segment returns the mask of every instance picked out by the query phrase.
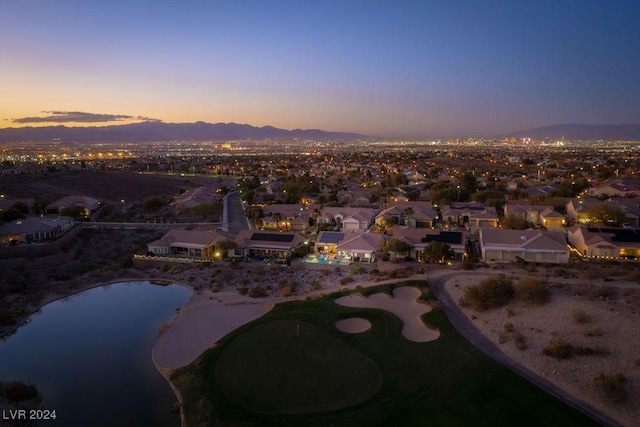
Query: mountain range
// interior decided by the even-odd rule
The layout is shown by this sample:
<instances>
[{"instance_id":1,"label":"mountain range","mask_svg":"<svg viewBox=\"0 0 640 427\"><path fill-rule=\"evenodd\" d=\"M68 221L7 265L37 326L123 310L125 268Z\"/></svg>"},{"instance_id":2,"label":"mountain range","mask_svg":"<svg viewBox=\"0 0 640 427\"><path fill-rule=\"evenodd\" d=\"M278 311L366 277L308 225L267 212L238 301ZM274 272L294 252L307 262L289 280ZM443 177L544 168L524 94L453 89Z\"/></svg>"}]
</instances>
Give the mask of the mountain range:
<instances>
[{"instance_id":1,"label":"mountain range","mask_svg":"<svg viewBox=\"0 0 640 427\"><path fill-rule=\"evenodd\" d=\"M606 125L566 124L559 124L521 131L513 132L507 135L509 137L528 137L539 140L546 138L553 140L559 140L563 138L566 140L580 140L587 141L591 140L618 141L640 141L640 124Z\"/></svg>"},{"instance_id":2,"label":"mountain range","mask_svg":"<svg viewBox=\"0 0 640 427\"><path fill-rule=\"evenodd\" d=\"M361 139L367 137L356 133L332 132L316 129L300 129L288 130L269 126L257 127L246 124L197 122L193 123L168 123L153 121L122 125L79 127L57 126L8 128L0 129L0 143L45 142L56 140L67 142L91 143L100 142L143 142L166 141L214 141L237 140L297 139L330 140ZM610 125L561 124L513 132L502 137L528 137L539 140L546 138L553 140L565 139L570 140L640 141L640 124Z\"/></svg>"},{"instance_id":3,"label":"mountain range","mask_svg":"<svg viewBox=\"0 0 640 427\"><path fill-rule=\"evenodd\" d=\"M54 126L38 127L25 127L0 129L0 143L41 142L48 142L59 139L65 142L143 142L166 141L204 141L286 139L310 139L323 140L355 139L364 137L355 133L331 132L315 129L300 129L288 130L276 128L271 126L257 127L245 124L227 123L207 123L203 122L185 123L142 122L133 124L83 127Z\"/></svg>"}]
</instances>

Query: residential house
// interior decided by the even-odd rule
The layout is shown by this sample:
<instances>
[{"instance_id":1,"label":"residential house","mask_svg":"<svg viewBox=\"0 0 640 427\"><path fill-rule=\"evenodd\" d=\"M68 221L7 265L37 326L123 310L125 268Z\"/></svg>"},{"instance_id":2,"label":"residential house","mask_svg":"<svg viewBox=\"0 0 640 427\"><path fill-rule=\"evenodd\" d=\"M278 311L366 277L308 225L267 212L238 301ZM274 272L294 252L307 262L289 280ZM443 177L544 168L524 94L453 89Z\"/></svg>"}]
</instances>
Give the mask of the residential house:
<instances>
[{"instance_id":1,"label":"residential house","mask_svg":"<svg viewBox=\"0 0 640 427\"><path fill-rule=\"evenodd\" d=\"M28 218L11 221L0 226L0 243L7 245L13 245L27 243L38 243L55 239L61 236L74 226L74 222L73 218L63 216L59 217Z\"/></svg>"},{"instance_id":2,"label":"residential house","mask_svg":"<svg viewBox=\"0 0 640 427\"><path fill-rule=\"evenodd\" d=\"M568 228L568 240L571 245L584 256L600 258L625 258L640 259L640 230L636 229L607 228L601 227L592 227L577 225Z\"/></svg>"},{"instance_id":3,"label":"residential house","mask_svg":"<svg viewBox=\"0 0 640 427\"><path fill-rule=\"evenodd\" d=\"M582 198L578 199L572 199L567 202L566 207L567 215L572 221L582 223L586 223L590 221L590 217L588 214L588 210L589 208L602 202L594 198Z\"/></svg>"},{"instance_id":4,"label":"residential house","mask_svg":"<svg viewBox=\"0 0 640 427\"><path fill-rule=\"evenodd\" d=\"M29 198L23 199L5 199L1 198L0 201L0 211L4 211L8 210L13 207L17 203L21 203L25 205L30 210L27 213L31 212L34 203L34 199Z\"/></svg>"},{"instance_id":5,"label":"residential house","mask_svg":"<svg viewBox=\"0 0 640 427\"><path fill-rule=\"evenodd\" d=\"M449 245L457 257L462 258L466 249L466 239L464 233L456 231L448 231L432 230L416 229L400 227L394 227L392 237L411 245L411 249L405 254L399 254L402 256L408 256L419 261L421 260L424 249L433 241L445 243Z\"/></svg>"},{"instance_id":6,"label":"residential house","mask_svg":"<svg viewBox=\"0 0 640 427\"><path fill-rule=\"evenodd\" d=\"M640 226L640 199L636 198L631 199L620 199L610 200L607 202L614 202L621 208L624 213L625 223L629 226L636 227Z\"/></svg>"},{"instance_id":7,"label":"residential house","mask_svg":"<svg viewBox=\"0 0 640 427\"><path fill-rule=\"evenodd\" d=\"M549 229L557 229L566 226L567 221L565 216L554 210L552 206L546 205L529 205L523 204L507 203L504 208L504 212L505 216L512 215L522 218L533 224L543 226Z\"/></svg>"},{"instance_id":8,"label":"residential house","mask_svg":"<svg viewBox=\"0 0 640 427\"><path fill-rule=\"evenodd\" d=\"M365 205L371 203L371 190L367 188L353 188L351 189L338 191L336 196L339 202L343 203L346 205Z\"/></svg>"},{"instance_id":9,"label":"residential house","mask_svg":"<svg viewBox=\"0 0 640 427\"><path fill-rule=\"evenodd\" d=\"M321 231L317 238L314 247L316 255L326 255L330 258L335 258L358 262L375 262L385 241L385 236L379 233L365 232L354 232L352 233Z\"/></svg>"},{"instance_id":10,"label":"residential house","mask_svg":"<svg viewBox=\"0 0 640 427\"><path fill-rule=\"evenodd\" d=\"M101 202L97 199L91 197L76 195L72 196L66 196L46 206L45 211L47 215L59 215L63 209L73 207L80 207L84 209L85 216L89 217L101 207Z\"/></svg>"},{"instance_id":11,"label":"residential house","mask_svg":"<svg viewBox=\"0 0 640 427\"><path fill-rule=\"evenodd\" d=\"M619 177L615 176L608 179L589 191L589 194L593 196L624 197L636 197L640 196L640 177L632 175L624 175Z\"/></svg>"},{"instance_id":12,"label":"residential house","mask_svg":"<svg viewBox=\"0 0 640 427\"><path fill-rule=\"evenodd\" d=\"M234 251L233 257L246 257L263 256L268 258L283 259L289 258L295 250L307 242L307 240L301 233L294 232L257 231L253 230L243 230L238 233L235 239L237 247Z\"/></svg>"},{"instance_id":13,"label":"residential house","mask_svg":"<svg viewBox=\"0 0 640 427\"><path fill-rule=\"evenodd\" d=\"M369 208L332 207L322 207L321 214L317 219L317 223L325 223L339 226L345 231L354 231L365 230L369 228L373 222L376 214L376 210Z\"/></svg>"},{"instance_id":14,"label":"residential house","mask_svg":"<svg viewBox=\"0 0 640 427\"><path fill-rule=\"evenodd\" d=\"M583 224L588 224L592 222L592 216L589 211L594 206L604 204L621 210L624 216L624 222L630 226L636 226L640 225L640 199L633 198L631 199L622 199L618 198L602 201L591 198L585 199L573 199L568 202L566 206L567 210L567 216L576 222Z\"/></svg>"},{"instance_id":15,"label":"residential house","mask_svg":"<svg viewBox=\"0 0 640 427\"><path fill-rule=\"evenodd\" d=\"M292 223L304 210L304 206L301 204L270 204L272 205L267 205L262 208L264 215L262 219L263 228L275 230L290 230L292 227Z\"/></svg>"},{"instance_id":16,"label":"residential house","mask_svg":"<svg viewBox=\"0 0 640 427\"><path fill-rule=\"evenodd\" d=\"M414 228L433 228L437 213L430 202L413 202L399 202L394 204L380 212L375 218L376 225L381 226L384 222L396 225L407 225Z\"/></svg>"},{"instance_id":17,"label":"residential house","mask_svg":"<svg viewBox=\"0 0 640 427\"><path fill-rule=\"evenodd\" d=\"M479 230L479 238L482 257L488 263L510 262L515 261L519 258L529 262L552 263L561 264L569 261L569 252L564 233L541 230L512 230L485 228Z\"/></svg>"},{"instance_id":18,"label":"residential house","mask_svg":"<svg viewBox=\"0 0 640 427\"><path fill-rule=\"evenodd\" d=\"M234 235L220 230L200 228L191 230L177 229L169 230L162 238L147 244L148 252L158 256L166 256L181 257L201 259L219 259L228 256L220 251L220 242L234 239Z\"/></svg>"},{"instance_id":19,"label":"residential house","mask_svg":"<svg viewBox=\"0 0 640 427\"><path fill-rule=\"evenodd\" d=\"M489 227L496 228L498 225L498 216L495 207L485 207L482 203L476 202L469 202L465 203L456 203L443 207L440 215L441 221L450 226L461 225L476 228Z\"/></svg>"},{"instance_id":20,"label":"residential house","mask_svg":"<svg viewBox=\"0 0 640 427\"><path fill-rule=\"evenodd\" d=\"M204 186L190 189L176 198L175 205L178 210L190 209L200 205L218 202L222 200L222 195L212 188Z\"/></svg>"}]
</instances>

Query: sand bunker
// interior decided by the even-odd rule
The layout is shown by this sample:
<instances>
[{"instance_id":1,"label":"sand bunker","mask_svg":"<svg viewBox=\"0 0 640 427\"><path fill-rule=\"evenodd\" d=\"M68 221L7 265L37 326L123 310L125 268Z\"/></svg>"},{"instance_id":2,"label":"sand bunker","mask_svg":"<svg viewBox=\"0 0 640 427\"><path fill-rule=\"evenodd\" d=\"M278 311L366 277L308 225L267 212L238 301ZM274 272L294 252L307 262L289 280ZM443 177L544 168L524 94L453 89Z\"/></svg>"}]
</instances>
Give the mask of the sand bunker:
<instances>
[{"instance_id":1,"label":"sand bunker","mask_svg":"<svg viewBox=\"0 0 640 427\"><path fill-rule=\"evenodd\" d=\"M212 345L227 334L240 326L257 318L269 311L270 307L265 304L243 304L225 305L211 301L205 301L199 303L189 304L182 310L180 314L173 322L168 330L160 336L153 349L153 358L157 365L164 368L177 368L190 363Z\"/></svg>"},{"instance_id":2,"label":"sand bunker","mask_svg":"<svg viewBox=\"0 0 640 427\"><path fill-rule=\"evenodd\" d=\"M336 328L343 332L352 333L361 333L370 329L371 327L371 322L363 318L353 317L351 318L343 319L335 322Z\"/></svg>"},{"instance_id":3,"label":"sand bunker","mask_svg":"<svg viewBox=\"0 0 640 427\"><path fill-rule=\"evenodd\" d=\"M403 335L409 340L416 342L426 342L434 340L439 337L439 332L427 327L420 318L421 315L430 311L431 307L425 304L417 303L417 298L421 295L421 291L413 287L400 287L393 290L393 297L382 293L377 293L366 298L360 295L350 295L336 299L336 303L343 306L361 308L374 308L388 311L400 318L404 324L402 331Z\"/></svg>"}]
</instances>

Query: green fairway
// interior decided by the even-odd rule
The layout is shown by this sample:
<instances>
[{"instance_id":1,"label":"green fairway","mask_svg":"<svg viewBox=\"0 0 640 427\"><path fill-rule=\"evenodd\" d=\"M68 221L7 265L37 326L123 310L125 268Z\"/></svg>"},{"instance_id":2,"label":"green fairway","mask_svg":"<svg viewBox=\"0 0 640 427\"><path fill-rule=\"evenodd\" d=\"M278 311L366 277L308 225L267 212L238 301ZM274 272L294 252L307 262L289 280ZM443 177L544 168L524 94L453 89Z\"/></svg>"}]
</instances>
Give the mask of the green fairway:
<instances>
[{"instance_id":1,"label":"green fairway","mask_svg":"<svg viewBox=\"0 0 640 427\"><path fill-rule=\"evenodd\" d=\"M298 414L324 412L345 408L366 400L378 392L381 381L380 372L373 362L341 341L307 323L290 320L275 320L254 327L238 337L225 347L214 367L214 381L230 401L255 412L281 414Z\"/></svg>"},{"instance_id":2,"label":"green fairway","mask_svg":"<svg viewBox=\"0 0 640 427\"><path fill-rule=\"evenodd\" d=\"M229 334L191 365L177 371L171 379L182 394L186 425L241 425L428 426L537 426L598 425L591 419L546 393L475 349L453 328L442 311L437 308L422 316L423 321L440 330L440 338L422 344L409 341L401 335L402 322L391 314L380 310L343 307L333 303L344 292L310 301L297 301L278 305L269 313ZM335 321L352 316L363 317L372 323L371 329L361 334L347 334L335 328ZM405 283L423 288L423 299L430 299L424 282Z\"/></svg>"}]
</instances>

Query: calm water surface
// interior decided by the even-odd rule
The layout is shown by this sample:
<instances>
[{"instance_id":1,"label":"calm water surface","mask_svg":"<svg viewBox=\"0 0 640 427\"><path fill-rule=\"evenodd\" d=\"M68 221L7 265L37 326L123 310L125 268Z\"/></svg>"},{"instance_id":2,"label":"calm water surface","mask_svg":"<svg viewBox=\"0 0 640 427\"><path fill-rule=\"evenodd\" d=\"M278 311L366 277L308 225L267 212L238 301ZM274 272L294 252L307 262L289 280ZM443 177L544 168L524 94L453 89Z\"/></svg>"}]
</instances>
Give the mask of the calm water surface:
<instances>
[{"instance_id":1,"label":"calm water surface","mask_svg":"<svg viewBox=\"0 0 640 427\"><path fill-rule=\"evenodd\" d=\"M54 302L46 306L15 334L0 342L0 380L28 380L36 384L44 399L44 409L56 410L58 418L54 421L43 421L40 425L53 426L180 426L179 416L170 412L176 398L165 379L157 371L152 360L151 351L157 336L158 326L164 321L169 321L191 296L191 290L180 285L160 286L152 285L147 282L131 282L109 285L85 291L68 299Z\"/></svg>"}]
</instances>

